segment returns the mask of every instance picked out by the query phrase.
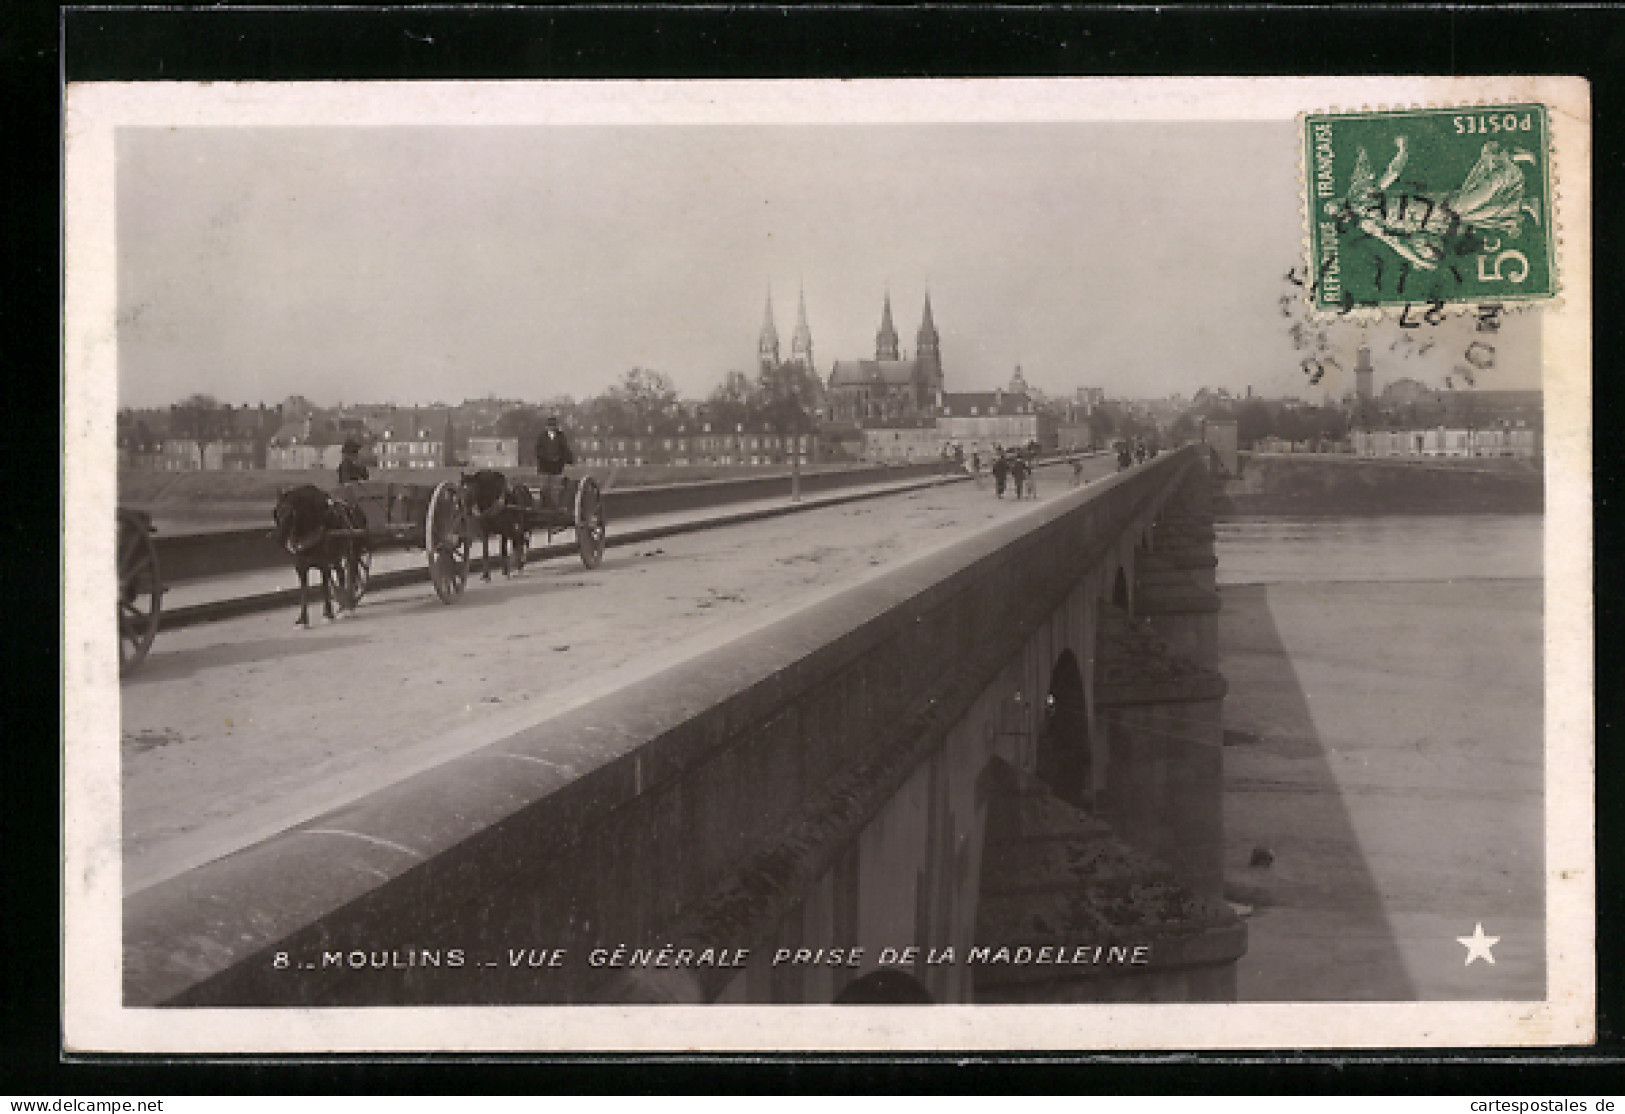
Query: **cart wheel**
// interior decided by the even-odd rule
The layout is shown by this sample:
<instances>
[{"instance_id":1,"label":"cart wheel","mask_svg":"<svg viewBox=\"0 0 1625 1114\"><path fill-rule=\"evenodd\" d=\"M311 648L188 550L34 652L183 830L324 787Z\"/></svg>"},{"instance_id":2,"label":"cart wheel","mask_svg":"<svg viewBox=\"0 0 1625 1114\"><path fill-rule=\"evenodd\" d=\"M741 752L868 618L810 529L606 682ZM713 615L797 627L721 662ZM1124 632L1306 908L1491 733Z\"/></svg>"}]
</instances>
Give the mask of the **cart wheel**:
<instances>
[{"instance_id":1,"label":"cart wheel","mask_svg":"<svg viewBox=\"0 0 1625 1114\"><path fill-rule=\"evenodd\" d=\"M595 480L588 476L581 481L576 493L575 506L575 525L579 554L584 566L589 569L596 568L601 562L605 547L606 526L601 493Z\"/></svg>"},{"instance_id":2,"label":"cart wheel","mask_svg":"<svg viewBox=\"0 0 1625 1114\"><path fill-rule=\"evenodd\" d=\"M118 520L118 561L119 591L117 612L119 633L121 675L134 670L146 657L159 627L162 590L155 548L150 536L150 522L143 517L121 513Z\"/></svg>"},{"instance_id":3,"label":"cart wheel","mask_svg":"<svg viewBox=\"0 0 1625 1114\"><path fill-rule=\"evenodd\" d=\"M356 535L347 545L344 557L340 564L341 583L340 588L345 606L353 610L358 606L365 594L370 583L371 550L366 536ZM367 527L364 513L357 506L346 506L346 525L353 530L365 531Z\"/></svg>"},{"instance_id":4,"label":"cart wheel","mask_svg":"<svg viewBox=\"0 0 1625 1114\"><path fill-rule=\"evenodd\" d=\"M466 586L471 554L471 541L468 535L467 516L460 488L443 482L435 490L430 500L425 523L425 546L431 579L437 595L446 605L455 602Z\"/></svg>"}]
</instances>

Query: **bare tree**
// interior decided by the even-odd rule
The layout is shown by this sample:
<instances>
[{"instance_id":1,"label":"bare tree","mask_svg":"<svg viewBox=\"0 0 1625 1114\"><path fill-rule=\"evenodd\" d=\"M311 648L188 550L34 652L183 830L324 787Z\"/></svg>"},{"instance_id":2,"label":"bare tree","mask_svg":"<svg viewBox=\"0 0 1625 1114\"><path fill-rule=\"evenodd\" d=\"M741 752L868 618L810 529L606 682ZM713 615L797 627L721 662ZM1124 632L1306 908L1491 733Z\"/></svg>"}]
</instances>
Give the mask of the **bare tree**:
<instances>
[{"instance_id":1,"label":"bare tree","mask_svg":"<svg viewBox=\"0 0 1625 1114\"><path fill-rule=\"evenodd\" d=\"M186 438L197 446L199 469L206 468L206 445L221 439L227 434L228 415L214 396L203 393L194 393L172 408L171 417L171 436Z\"/></svg>"}]
</instances>

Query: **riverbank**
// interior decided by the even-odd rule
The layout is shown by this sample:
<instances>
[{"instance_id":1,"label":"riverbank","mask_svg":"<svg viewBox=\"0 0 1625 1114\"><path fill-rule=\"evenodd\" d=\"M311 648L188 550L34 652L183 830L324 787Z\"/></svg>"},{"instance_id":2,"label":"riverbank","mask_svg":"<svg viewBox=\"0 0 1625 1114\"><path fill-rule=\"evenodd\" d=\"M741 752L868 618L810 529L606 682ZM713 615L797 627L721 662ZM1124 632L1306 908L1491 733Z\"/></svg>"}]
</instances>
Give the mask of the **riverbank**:
<instances>
[{"instance_id":1,"label":"riverbank","mask_svg":"<svg viewBox=\"0 0 1625 1114\"><path fill-rule=\"evenodd\" d=\"M1497 458L1421 460L1359 458L1333 455L1240 454L1239 475L1227 481L1215 502L1215 512L1223 517L1267 515L1327 516L1377 514L1540 514L1544 506L1544 477L1540 462Z\"/></svg>"},{"instance_id":2,"label":"riverbank","mask_svg":"<svg viewBox=\"0 0 1625 1114\"><path fill-rule=\"evenodd\" d=\"M1220 527L1220 667L1231 687L1225 706L1226 896L1248 912L1250 949L1238 967L1238 995L1242 1001L1446 1000L1537 1000L1545 994L1543 672L1539 518L1440 516L1365 520L1234 523ZM1462 938L1478 926L1495 938L1494 963L1467 963Z\"/></svg>"}]
</instances>

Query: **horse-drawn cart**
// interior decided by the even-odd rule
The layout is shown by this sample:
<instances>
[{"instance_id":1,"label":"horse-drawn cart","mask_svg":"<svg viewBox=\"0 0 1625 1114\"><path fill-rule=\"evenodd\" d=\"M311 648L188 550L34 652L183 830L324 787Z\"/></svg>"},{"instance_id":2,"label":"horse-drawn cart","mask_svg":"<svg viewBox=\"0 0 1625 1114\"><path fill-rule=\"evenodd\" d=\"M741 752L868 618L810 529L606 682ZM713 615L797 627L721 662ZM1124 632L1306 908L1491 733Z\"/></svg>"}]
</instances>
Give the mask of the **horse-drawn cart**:
<instances>
[{"instance_id":1,"label":"horse-drawn cart","mask_svg":"<svg viewBox=\"0 0 1625 1114\"><path fill-rule=\"evenodd\" d=\"M164 588L160 574L156 550L151 537L153 530L150 516L144 512L121 507L117 511L118 624L121 674L133 670L145 659L159 628L161 604Z\"/></svg>"},{"instance_id":2,"label":"horse-drawn cart","mask_svg":"<svg viewBox=\"0 0 1625 1114\"><path fill-rule=\"evenodd\" d=\"M354 607L365 593L370 579L372 552L390 548L423 548L435 593L446 604L454 603L466 586L475 538L484 536L479 509L474 506L467 483L445 482L435 485L358 482L343 485L334 499L343 507L347 525L328 532L346 551L337 564L341 590L348 606ZM532 532L545 531L548 537L567 529L574 529L580 558L587 569L598 567L604 553L606 528L602 494L594 479L563 477L561 486L531 488L508 480L507 490L529 496L504 503L504 512L519 530L516 546L520 568L529 552Z\"/></svg>"}]
</instances>

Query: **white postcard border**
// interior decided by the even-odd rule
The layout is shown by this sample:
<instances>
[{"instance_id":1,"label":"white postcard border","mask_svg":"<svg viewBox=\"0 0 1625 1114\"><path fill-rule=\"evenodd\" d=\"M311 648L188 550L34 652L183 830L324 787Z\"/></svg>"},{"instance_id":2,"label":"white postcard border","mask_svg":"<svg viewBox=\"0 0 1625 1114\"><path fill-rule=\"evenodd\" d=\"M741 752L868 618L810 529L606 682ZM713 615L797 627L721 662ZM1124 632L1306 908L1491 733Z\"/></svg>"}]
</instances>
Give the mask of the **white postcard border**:
<instances>
[{"instance_id":1,"label":"white postcard border","mask_svg":"<svg viewBox=\"0 0 1625 1114\"><path fill-rule=\"evenodd\" d=\"M1595 916L1590 395L1590 113L1588 85L1578 78L1398 78L1363 78L700 82L105 83L70 85L66 99L63 543L63 1032L69 1052L229 1053L410 1051L911 1050L1337 1049L1582 1044L1594 1039ZM131 1009L121 1005L118 647L104 601L112 595L116 385L114 130L121 126L606 124L1292 120L1299 112L1386 105L1470 103L1492 99L1540 100L1551 107L1563 210L1563 300L1543 312L1546 461L1545 602L1548 999L1542 1002L1253 1004L1122 1006L940 1006L925 1010L841 1007L428 1007L356 1009Z\"/></svg>"}]
</instances>

